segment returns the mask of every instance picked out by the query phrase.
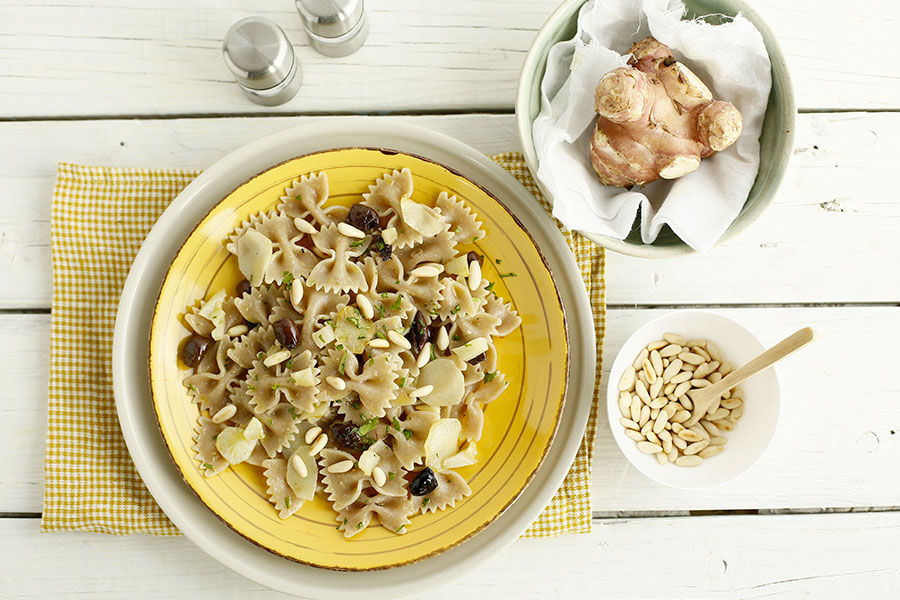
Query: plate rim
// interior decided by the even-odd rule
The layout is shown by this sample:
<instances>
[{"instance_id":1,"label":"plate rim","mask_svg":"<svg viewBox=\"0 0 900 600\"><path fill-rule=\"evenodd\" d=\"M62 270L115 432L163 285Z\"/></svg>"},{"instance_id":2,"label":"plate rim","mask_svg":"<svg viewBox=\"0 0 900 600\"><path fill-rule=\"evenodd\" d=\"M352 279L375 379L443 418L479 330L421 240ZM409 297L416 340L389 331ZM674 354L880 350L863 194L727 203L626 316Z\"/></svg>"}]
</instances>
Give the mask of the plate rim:
<instances>
[{"instance_id":1,"label":"plate rim","mask_svg":"<svg viewBox=\"0 0 900 600\"><path fill-rule=\"evenodd\" d=\"M503 514L522 494L543 464L556 437L566 401L571 364L569 353L569 326L563 300L553 272L534 237L510 208L488 189L454 169L431 158L399 150L388 148L355 146L316 150L288 158L253 175L238 184L220 200L210 207L179 246L171 263L166 270L155 299L149 330L148 343L149 368L151 377L150 396L156 418L156 424L172 462L187 486L214 515L233 531L248 541L284 559L312 567L343 572L360 572L393 569L424 560L444 552L468 540L481 532ZM488 519L464 536L425 554L401 561L369 567L326 565L287 555L239 531L235 524L223 517L217 509L205 502L196 488L188 482L183 466L176 458L160 420L162 402L154 392L152 382L154 349L153 345L163 288L172 271L174 262L213 211L219 210L228 198L242 187L289 162L317 155L355 150L362 150L372 152L389 152L393 155L408 156L434 165L478 188L507 214L531 243L541 261L541 265L552 282L556 300L561 314L564 341L563 370L566 375L562 382L558 406L552 417L552 426L537 463L509 500Z\"/></svg>"},{"instance_id":2,"label":"plate rim","mask_svg":"<svg viewBox=\"0 0 900 600\"><path fill-rule=\"evenodd\" d=\"M366 585L374 597L387 597L418 592L439 573L444 581L516 540L543 510L565 478L581 444L593 400L597 356L590 302L575 261L560 232L530 194L514 177L484 155L465 144L442 133L409 123L385 122L378 117L333 117L285 129L238 148L212 165L186 187L159 218L136 257L122 291L113 342L113 381L118 415L124 439L138 471L156 501L182 533L214 559L245 577L282 592L320 598L357 598L359 585ZM258 171L289 155L284 146L331 147L343 144L366 144L360 140L372 140L375 145L400 144L412 151L428 155L481 182L492 181L492 189L513 200L533 234L541 238L542 249L555 271L566 310L580 326L572 328L570 347L578 349L580 359L575 377L570 378L567 400L560 423L560 434L551 446L548 457L518 501L481 536L477 545L463 544L429 560L402 567L404 580L392 576L397 570L356 573L336 572L283 560L237 536L212 516L191 513L200 503L168 464L161 465L158 458L163 442L154 425L150 431L141 420L143 408L139 400L150 374L140 359L140 339L147 335L148 320L139 318L147 309L138 292L149 286L154 296L161 279L158 255L154 257L152 248L164 245L166 225L175 225L183 214L191 214L190 200L214 185L215 178L227 179L233 170L259 163ZM162 254L163 263L171 262L170 254Z\"/></svg>"}]
</instances>

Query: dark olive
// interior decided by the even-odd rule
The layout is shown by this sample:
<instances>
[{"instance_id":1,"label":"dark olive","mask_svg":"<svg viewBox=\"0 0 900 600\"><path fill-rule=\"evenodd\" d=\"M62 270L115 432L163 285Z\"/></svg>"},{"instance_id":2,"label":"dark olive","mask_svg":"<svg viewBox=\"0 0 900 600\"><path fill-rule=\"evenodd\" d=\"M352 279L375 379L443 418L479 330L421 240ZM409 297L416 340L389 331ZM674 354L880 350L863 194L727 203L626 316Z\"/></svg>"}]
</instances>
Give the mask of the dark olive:
<instances>
[{"instance_id":1,"label":"dark olive","mask_svg":"<svg viewBox=\"0 0 900 600\"><path fill-rule=\"evenodd\" d=\"M345 221L349 224L364 232L370 232L380 228L380 222L377 214L372 208L358 203L351 206Z\"/></svg>"},{"instance_id":2,"label":"dark olive","mask_svg":"<svg viewBox=\"0 0 900 600\"><path fill-rule=\"evenodd\" d=\"M435 490L438 485L438 481L434 473L430 468L426 467L412 480L409 487L410 491L413 496L423 496L428 494Z\"/></svg>"},{"instance_id":3,"label":"dark olive","mask_svg":"<svg viewBox=\"0 0 900 600\"><path fill-rule=\"evenodd\" d=\"M380 256L382 260L386 260L390 259L392 252L392 248L389 244L385 243L381 235L375 234L372 238L372 242L369 247L370 251L377 252Z\"/></svg>"},{"instance_id":4,"label":"dark olive","mask_svg":"<svg viewBox=\"0 0 900 600\"><path fill-rule=\"evenodd\" d=\"M194 333L186 342L182 348L181 358L185 365L193 368L197 366L201 361L212 343L212 340Z\"/></svg>"},{"instance_id":5,"label":"dark olive","mask_svg":"<svg viewBox=\"0 0 900 600\"><path fill-rule=\"evenodd\" d=\"M470 264L473 261L477 261L481 267L483 265L484 259L484 255L478 253L474 251L469 251L467 255L467 260Z\"/></svg>"},{"instance_id":6,"label":"dark olive","mask_svg":"<svg viewBox=\"0 0 900 600\"><path fill-rule=\"evenodd\" d=\"M235 289L237 297L241 297L246 294L251 292L252 288L251 284L247 279L243 279L237 284Z\"/></svg>"},{"instance_id":7,"label":"dark olive","mask_svg":"<svg viewBox=\"0 0 900 600\"><path fill-rule=\"evenodd\" d=\"M405 337L410 342L412 353L417 356L426 342L430 341L431 332L426 325L424 317L418 310Z\"/></svg>"},{"instance_id":8,"label":"dark olive","mask_svg":"<svg viewBox=\"0 0 900 600\"><path fill-rule=\"evenodd\" d=\"M284 317L274 325L273 329L277 340L281 346L287 349L294 349L299 343L300 331L294 322L289 317Z\"/></svg>"},{"instance_id":9,"label":"dark olive","mask_svg":"<svg viewBox=\"0 0 900 600\"><path fill-rule=\"evenodd\" d=\"M486 353L482 353L472 358L467 361L471 364L477 364L485 360L486 358Z\"/></svg>"},{"instance_id":10,"label":"dark olive","mask_svg":"<svg viewBox=\"0 0 900 600\"><path fill-rule=\"evenodd\" d=\"M365 449L358 431L358 427L352 424L344 422L336 422L331 427L331 438L339 445L345 448L357 451L361 451Z\"/></svg>"}]
</instances>

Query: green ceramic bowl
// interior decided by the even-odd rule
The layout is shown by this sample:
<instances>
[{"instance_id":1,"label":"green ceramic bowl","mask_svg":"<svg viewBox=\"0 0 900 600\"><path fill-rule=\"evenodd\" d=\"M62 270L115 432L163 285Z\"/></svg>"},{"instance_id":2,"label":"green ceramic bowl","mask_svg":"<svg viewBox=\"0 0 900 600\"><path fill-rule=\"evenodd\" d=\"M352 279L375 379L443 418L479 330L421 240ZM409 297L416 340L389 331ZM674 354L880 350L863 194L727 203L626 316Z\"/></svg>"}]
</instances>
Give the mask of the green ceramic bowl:
<instances>
[{"instance_id":1,"label":"green ceramic bowl","mask_svg":"<svg viewBox=\"0 0 900 600\"><path fill-rule=\"evenodd\" d=\"M772 64L772 86L760 139L760 167L756 180L740 213L718 242L726 241L744 229L760 215L771 202L784 175L792 152L796 115L796 110L792 85L784 57L773 33L748 3L741 0L685 0L689 18L702 15L736 15L741 12L761 33ZM540 111L540 89L550 48L558 42L570 39L575 35L578 12L586 0L567 0L550 17L538 33L525 59L519 81L516 105L517 124L524 158L535 179L538 165L532 134L532 123ZM621 253L646 258L667 258L696 253L665 226L653 244L643 244L637 219L629 236L622 240L586 232L585 237L602 246Z\"/></svg>"}]
</instances>

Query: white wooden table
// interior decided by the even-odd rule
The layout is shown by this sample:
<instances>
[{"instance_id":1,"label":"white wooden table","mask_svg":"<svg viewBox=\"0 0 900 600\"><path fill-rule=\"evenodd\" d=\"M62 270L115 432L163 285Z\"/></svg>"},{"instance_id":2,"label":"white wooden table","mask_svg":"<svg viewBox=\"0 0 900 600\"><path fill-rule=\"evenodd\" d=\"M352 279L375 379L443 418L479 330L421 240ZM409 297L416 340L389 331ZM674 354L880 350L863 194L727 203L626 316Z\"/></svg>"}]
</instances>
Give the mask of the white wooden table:
<instances>
[{"instance_id":1,"label":"white wooden table","mask_svg":"<svg viewBox=\"0 0 900 600\"><path fill-rule=\"evenodd\" d=\"M751 472L727 486L703 492L678 492L655 485L627 465L602 422L595 454L593 534L517 542L466 579L419 598L643 597L894 596L900 591L900 389L896 369L900 322L900 65L896 51L900 22L898 4L884 1L760 0L753 3L780 39L794 77L800 112L793 160L776 202L744 234L706 256L653 262L609 254L606 367L629 332L661 311L690 306L713 307L742 320L769 344L807 323L819 330L819 341L780 366L785 401L780 431L766 456ZM271 598L277 595L215 564L186 539L82 534L39 535L46 417L51 293L49 207L56 162L159 167L204 167L247 141L304 121L360 113L413 122L448 133L487 153L518 149L512 109L519 66L536 31L558 0L370 1L371 34L363 50L345 59L327 59L309 49L290 0L262 3L217 0L93 3L77 0L48 3L0 0L0 390L0 598L129 598L134 597ZM220 39L233 21L258 13L284 26L303 62L304 84L294 101L276 108L257 107L243 97L220 61Z\"/></svg>"}]
</instances>

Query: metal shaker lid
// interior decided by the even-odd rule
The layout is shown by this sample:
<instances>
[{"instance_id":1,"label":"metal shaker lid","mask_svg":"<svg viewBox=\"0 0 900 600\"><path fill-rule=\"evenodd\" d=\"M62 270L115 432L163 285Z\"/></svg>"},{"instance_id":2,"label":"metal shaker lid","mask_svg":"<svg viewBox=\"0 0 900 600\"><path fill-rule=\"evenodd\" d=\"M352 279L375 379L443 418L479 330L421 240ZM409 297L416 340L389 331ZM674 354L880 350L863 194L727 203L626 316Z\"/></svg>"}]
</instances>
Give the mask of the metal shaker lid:
<instances>
[{"instance_id":1,"label":"metal shaker lid","mask_svg":"<svg viewBox=\"0 0 900 600\"><path fill-rule=\"evenodd\" d=\"M258 17L249 17L239 21L230 28L223 41L223 53L225 62L238 83L249 88L259 90L270 89L285 80L291 72L295 60L292 45L283 30L271 20Z\"/></svg>"},{"instance_id":2,"label":"metal shaker lid","mask_svg":"<svg viewBox=\"0 0 900 600\"><path fill-rule=\"evenodd\" d=\"M326 38L339 37L352 31L364 19L364 0L295 0L295 4L306 30L315 35Z\"/></svg>"}]
</instances>

